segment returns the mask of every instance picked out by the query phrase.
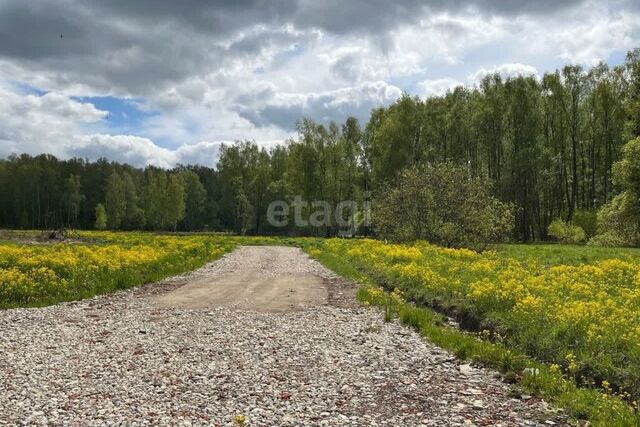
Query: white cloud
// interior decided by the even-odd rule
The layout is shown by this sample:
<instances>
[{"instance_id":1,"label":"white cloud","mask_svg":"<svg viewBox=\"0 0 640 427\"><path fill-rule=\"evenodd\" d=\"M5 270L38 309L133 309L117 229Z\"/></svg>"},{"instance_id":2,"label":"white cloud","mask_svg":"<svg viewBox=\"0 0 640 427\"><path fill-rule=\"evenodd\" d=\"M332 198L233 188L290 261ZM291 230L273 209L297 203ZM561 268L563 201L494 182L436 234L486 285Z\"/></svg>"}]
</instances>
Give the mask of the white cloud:
<instances>
[{"instance_id":1,"label":"white cloud","mask_svg":"<svg viewBox=\"0 0 640 427\"><path fill-rule=\"evenodd\" d=\"M8 85L0 83L0 148L0 156L6 156L12 153L28 152L32 153L45 152L60 155L63 151L62 147L68 139L81 132L82 125L96 123L107 115L107 112L98 110L92 104L82 103L56 93L48 93L42 96L22 94Z\"/></svg>"},{"instance_id":2,"label":"white cloud","mask_svg":"<svg viewBox=\"0 0 640 427\"><path fill-rule=\"evenodd\" d=\"M163 148L158 146L148 139L129 135L112 135L95 134L83 136L67 147L68 155L95 160L102 157L140 167L151 165L166 168L170 168L180 164L188 164L215 167L222 142L208 142L204 141L188 145L182 145L174 150Z\"/></svg>"},{"instance_id":3,"label":"white cloud","mask_svg":"<svg viewBox=\"0 0 640 427\"><path fill-rule=\"evenodd\" d=\"M465 54L479 47L498 40L506 35L505 22L503 18L493 17L488 18L473 14L462 13L458 15L444 13L429 16L422 20L415 26L404 26L391 33L393 59L397 58L406 63L413 65L407 69L422 70L428 68L428 64L462 64Z\"/></svg>"},{"instance_id":4,"label":"white cloud","mask_svg":"<svg viewBox=\"0 0 640 427\"><path fill-rule=\"evenodd\" d=\"M0 85L0 121L3 125L0 129L0 156L5 157L11 154L26 153L33 154L48 153L62 158L77 157L87 158L93 160L103 157L137 166L154 165L168 168L180 163L187 164L200 164L214 167L221 142L199 142L191 145L183 144L172 150L158 146L151 139L130 135L116 135L88 133L83 126L98 122L107 116L107 112L99 110L92 104L80 102L58 93L48 93L41 96L22 94L17 90L6 85Z\"/></svg>"},{"instance_id":5,"label":"white cloud","mask_svg":"<svg viewBox=\"0 0 640 427\"><path fill-rule=\"evenodd\" d=\"M470 85L477 85L486 75L499 74L503 79L523 76L532 76L539 77L538 71L534 66L518 63L509 63L490 68L482 68L468 76L467 81Z\"/></svg>"},{"instance_id":6,"label":"white cloud","mask_svg":"<svg viewBox=\"0 0 640 427\"><path fill-rule=\"evenodd\" d=\"M458 86L464 86L464 83L455 79L449 78L442 78L440 79L430 79L422 81L417 84L421 91L421 95L428 97L433 96L440 96L444 95L449 91L453 89Z\"/></svg>"},{"instance_id":7,"label":"white cloud","mask_svg":"<svg viewBox=\"0 0 640 427\"><path fill-rule=\"evenodd\" d=\"M429 79L421 81L417 85L422 95L427 97L432 96L442 96L459 86L464 86L470 88L477 86L486 75L495 74L497 73L505 79L520 76L532 76L539 77L537 69L533 66L517 63L509 63L489 68L482 68L468 75L464 81L451 78Z\"/></svg>"},{"instance_id":8,"label":"white cloud","mask_svg":"<svg viewBox=\"0 0 640 427\"><path fill-rule=\"evenodd\" d=\"M529 41L528 48L534 53L540 55L554 55L566 62L591 65L606 59L613 52L622 52L634 48L639 43L640 10L636 8L624 8L623 4L618 3L618 7L612 2L603 2L591 1L583 7L569 10L559 15L544 21L531 19L520 19L516 22Z\"/></svg>"}]
</instances>

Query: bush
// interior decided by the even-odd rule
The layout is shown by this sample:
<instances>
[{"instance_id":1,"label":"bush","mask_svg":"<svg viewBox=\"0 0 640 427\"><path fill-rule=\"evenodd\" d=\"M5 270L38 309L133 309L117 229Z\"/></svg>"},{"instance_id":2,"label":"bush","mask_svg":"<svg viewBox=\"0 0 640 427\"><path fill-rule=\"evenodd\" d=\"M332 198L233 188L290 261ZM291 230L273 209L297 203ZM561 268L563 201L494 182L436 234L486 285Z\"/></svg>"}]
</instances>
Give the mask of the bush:
<instances>
[{"instance_id":1,"label":"bush","mask_svg":"<svg viewBox=\"0 0 640 427\"><path fill-rule=\"evenodd\" d=\"M598 235L592 239L593 245L612 246L640 246L640 205L637 197L633 191L628 190L618 195L598 212Z\"/></svg>"},{"instance_id":2,"label":"bush","mask_svg":"<svg viewBox=\"0 0 640 427\"><path fill-rule=\"evenodd\" d=\"M610 232L605 232L592 237L588 242L588 246L613 247L619 247L628 246L628 242L622 237L618 234Z\"/></svg>"},{"instance_id":3,"label":"bush","mask_svg":"<svg viewBox=\"0 0 640 427\"><path fill-rule=\"evenodd\" d=\"M481 250L485 248L487 244L504 240L513 228L513 205L500 202L489 194L490 184L487 179L469 177L468 169L448 164L420 168L409 168L401 172L396 182L382 189L374 198L372 206L372 217L374 228L380 237L394 241L410 241L422 239L447 247L465 247Z\"/></svg>"},{"instance_id":4,"label":"bush","mask_svg":"<svg viewBox=\"0 0 640 427\"><path fill-rule=\"evenodd\" d=\"M95 213L96 219L94 227L98 230L102 230L106 229L107 225L107 216L105 208L103 204L98 204L95 209Z\"/></svg>"},{"instance_id":5,"label":"bush","mask_svg":"<svg viewBox=\"0 0 640 427\"><path fill-rule=\"evenodd\" d=\"M586 238L585 231L581 227L571 223L567 223L560 219L556 219L548 226L548 234L563 244L580 244L585 242Z\"/></svg>"},{"instance_id":6,"label":"bush","mask_svg":"<svg viewBox=\"0 0 640 427\"><path fill-rule=\"evenodd\" d=\"M583 229L585 234L586 238L589 239L594 236L597 232L597 212L593 211L583 210L579 209L574 211L573 217L571 221L572 224L579 227Z\"/></svg>"}]
</instances>

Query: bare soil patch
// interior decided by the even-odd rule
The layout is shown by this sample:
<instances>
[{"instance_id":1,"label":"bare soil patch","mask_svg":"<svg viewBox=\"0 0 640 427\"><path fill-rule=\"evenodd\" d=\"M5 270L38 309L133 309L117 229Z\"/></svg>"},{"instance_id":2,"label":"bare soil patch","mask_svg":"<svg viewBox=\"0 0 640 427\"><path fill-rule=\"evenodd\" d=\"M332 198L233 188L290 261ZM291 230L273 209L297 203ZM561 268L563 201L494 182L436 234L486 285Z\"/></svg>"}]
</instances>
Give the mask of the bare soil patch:
<instances>
[{"instance_id":1,"label":"bare soil patch","mask_svg":"<svg viewBox=\"0 0 640 427\"><path fill-rule=\"evenodd\" d=\"M303 310L308 307L327 305L346 306L353 298L356 286L320 270L299 248L279 246L243 246L211 267L184 279L184 285L166 293L153 298L158 305L166 307L201 309L222 307L263 312L286 312Z\"/></svg>"}]
</instances>

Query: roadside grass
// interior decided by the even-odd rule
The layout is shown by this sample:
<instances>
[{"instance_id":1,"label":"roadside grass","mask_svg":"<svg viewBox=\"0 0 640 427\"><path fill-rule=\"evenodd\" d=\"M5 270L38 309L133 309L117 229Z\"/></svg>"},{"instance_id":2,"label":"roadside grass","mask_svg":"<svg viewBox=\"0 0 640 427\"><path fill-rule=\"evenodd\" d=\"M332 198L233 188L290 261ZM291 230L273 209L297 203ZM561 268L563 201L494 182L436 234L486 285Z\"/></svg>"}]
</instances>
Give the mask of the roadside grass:
<instances>
[{"instance_id":1,"label":"roadside grass","mask_svg":"<svg viewBox=\"0 0 640 427\"><path fill-rule=\"evenodd\" d=\"M585 387L576 380L576 375L558 364L543 363L511 345L508 341L496 340L495 335L488 331L473 333L448 326L443 315L433 310L426 305L413 302L386 277L373 273L374 266L369 263L359 264L344 253L329 247L326 240L310 239L299 243L313 257L338 274L362 284L356 297L365 304L382 308L386 320L397 318L406 325L415 329L431 342L450 351L463 360L469 360L501 372L505 380L516 383L529 393L543 398L560 408L577 423L581 420L587 420L591 425L604 426L640 426L640 417L636 403L632 403L615 393L606 382L594 387ZM499 253L516 256L523 260L533 257L542 257L549 253L551 261L579 264L607 258L605 252L597 251L590 253L581 247L563 249L552 245L537 247L516 248L510 252L510 248L501 247L496 249ZM616 256L620 254L634 256L634 251L623 250L609 252ZM576 361L568 360L569 368ZM438 310L443 311L443 305L438 305ZM459 309L456 303L449 307ZM362 244L356 241L353 246Z\"/></svg>"}]
</instances>

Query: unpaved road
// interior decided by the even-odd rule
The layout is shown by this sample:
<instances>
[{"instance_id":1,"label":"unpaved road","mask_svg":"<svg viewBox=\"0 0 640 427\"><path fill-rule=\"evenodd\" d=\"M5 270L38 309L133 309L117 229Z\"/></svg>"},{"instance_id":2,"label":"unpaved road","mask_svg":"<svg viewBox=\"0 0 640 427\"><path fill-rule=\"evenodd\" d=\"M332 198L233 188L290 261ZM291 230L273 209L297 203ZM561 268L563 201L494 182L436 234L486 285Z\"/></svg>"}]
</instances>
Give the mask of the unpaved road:
<instances>
[{"instance_id":1,"label":"unpaved road","mask_svg":"<svg viewBox=\"0 0 640 427\"><path fill-rule=\"evenodd\" d=\"M217 264L216 274L204 274L198 278L193 278L184 286L155 298L158 304L168 307L191 308L207 308L224 307L265 312L283 312L301 310L307 307L326 305L328 301L328 292L323 278L305 268L306 262L296 262L301 256L299 248L273 246L269 247L246 246L238 248L233 258L229 258ZM237 259L242 263L228 262Z\"/></svg>"},{"instance_id":2,"label":"unpaved road","mask_svg":"<svg viewBox=\"0 0 640 427\"><path fill-rule=\"evenodd\" d=\"M353 287L295 249L274 247L242 248L189 275L111 295L38 309L0 310L0 425L234 425L236 416L244 417L246 426L384 426L541 425L554 415L536 398L513 399L511 389L488 371L459 365L455 358L395 322L385 323L379 310L357 306L353 299Z\"/></svg>"}]
</instances>

